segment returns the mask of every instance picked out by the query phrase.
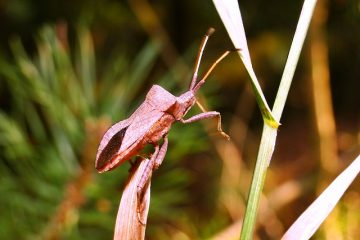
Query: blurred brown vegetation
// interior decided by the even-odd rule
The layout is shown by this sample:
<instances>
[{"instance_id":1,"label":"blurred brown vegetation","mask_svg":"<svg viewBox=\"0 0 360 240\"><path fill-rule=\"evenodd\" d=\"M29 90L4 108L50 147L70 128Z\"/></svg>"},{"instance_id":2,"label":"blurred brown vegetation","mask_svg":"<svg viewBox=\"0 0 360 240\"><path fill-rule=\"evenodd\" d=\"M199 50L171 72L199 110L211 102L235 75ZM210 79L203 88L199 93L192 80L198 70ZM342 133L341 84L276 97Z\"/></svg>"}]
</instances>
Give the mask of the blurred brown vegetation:
<instances>
[{"instance_id":1,"label":"blurred brown vegetation","mask_svg":"<svg viewBox=\"0 0 360 240\"><path fill-rule=\"evenodd\" d=\"M209 41L201 68L206 69L218 55L232 46L211 2L201 1L152 1L140 0L118 1L50 1L14 0L0 3L0 51L1 55L0 98L1 113L0 144L1 160L0 195L5 197L1 201L0 211L2 216L0 238L95 239L111 238L122 189L130 165L121 166L122 169L100 175L92 168L98 141L105 130L110 124L128 116L142 100L152 84L159 83L176 94L184 91L189 83L192 66L201 37L210 26L217 30ZM360 57L359 4L355 1L319 1L294 79L279 130L276 148L267 176L256 233L258 239L279 239L285 231L327 185L360 153L360 90L359 71ZM249 85L249 79L239 59L234 55L222 62L204 88L199 99L207 108L221 112L225 130L233 140L227 143L217 135L212 120L190 126L176 125L170 135L169 150L162 166L153 176L151 205L146 235L148 239L224 239L227 230L238 235L259 143L262 121ZM284 1L277 2L243 1L240 4L254 67L270 105L274 99L301 7L302 2ZM53 25L54 33L69 61L75 77L64 84L58 101L66 106L72 95L74 102L69 108L75 119L65 132L67 118L59 118L59 122L49 121L54 106L32 99L32 85L20 78L15 87L14 79L22 73L19 47L14 47L15 37L19 37L30 61L36 62L41 53L39 31L45 25ZM357 178L315 237L319 239L356 239L360 234L360 201L359 180ZM70 92L77 79L92 79L82 85L84 97ZM19 149L10 139L20 131L26 142L26 149ZM61 158L73 157L66 167L58 167L63 164ZM35 115L28 112L28 103L34 108ZM82 34L82 29L88 29L91 35ZM94 50L94 62L89 58ZM30 165L26 158L35 159ZM128 79L131 85L124 90ZM36 114L38 120L30 121ZM90 68L80 63L89 63Z\"/></svg>"}]
</instances>

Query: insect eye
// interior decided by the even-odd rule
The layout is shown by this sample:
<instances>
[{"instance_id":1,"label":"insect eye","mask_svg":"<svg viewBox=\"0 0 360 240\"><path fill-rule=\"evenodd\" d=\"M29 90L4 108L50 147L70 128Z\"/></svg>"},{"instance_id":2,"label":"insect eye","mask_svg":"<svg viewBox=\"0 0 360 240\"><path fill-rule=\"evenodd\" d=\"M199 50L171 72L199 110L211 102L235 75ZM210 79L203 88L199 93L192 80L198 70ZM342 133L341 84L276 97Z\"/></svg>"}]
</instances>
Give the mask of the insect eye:
<instances>
[{"instance_id":1,"label":"insect eye","mask_svg":"<svg viewBox=\"0 0 360 240\"><path fill-rule=\"evenodd\" d=\"M101 169L104 165L113 158L113 156L117 153L121 146L127 127L126 127L117 132L109 141L106 145L106 146L102 151L98 159L97 158L96 167L97 169Z\"/></svg>"}]
</instances>

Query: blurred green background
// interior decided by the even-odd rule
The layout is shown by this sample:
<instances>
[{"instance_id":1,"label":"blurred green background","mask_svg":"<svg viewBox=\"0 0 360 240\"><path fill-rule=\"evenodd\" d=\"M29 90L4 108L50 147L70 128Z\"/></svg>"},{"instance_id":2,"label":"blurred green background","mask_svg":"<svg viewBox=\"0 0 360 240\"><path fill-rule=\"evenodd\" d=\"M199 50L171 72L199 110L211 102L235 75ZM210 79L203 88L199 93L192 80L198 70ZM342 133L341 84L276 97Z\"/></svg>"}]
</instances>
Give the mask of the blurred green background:
<instances>
[{"instance_id":1,"label":"blurred green background","mask_svg":"<svg viewBox=\"0 0 360 240\"><path fill-rule=\"evenodd\" d=\"M201 67L202 72L224 51L233 48L211 1L149 1L141 0L119 1L55 1L13 0L0 1L0 239L112 239L118 204L130 165L126 163L112 172L99 175L94 168L95 155L102 135L111 124L128 117L143 100L146 93L152 84L160 84L176 95L186 90L190 81L191 71L202 36L210 26L217 30L209 41ZM265 196L260 207L259 218L256 234L258 239L278 239L297 217L331 181L360 151L360 83L359 79L360 49L360 1L332 1L320 1L304 47L281 123L277 144L265 185ZM201 91L200 101L209 109L222 112L223 129L233 138L231 142L224 141L216 132L215 124L212 120L186 125L174 124L169 136L169 149L163 164L153 177L150 212L146 234L147 239L231 239L219 234L234 227L235 236L240 235L239 224L243 213L261 134L262 121L249 85L249 78L235 53L221 63ZM274 99L301 7L302 1L241 1L240 5L254 67L270 105ZM319 239L353 239L360 234L360 192L356 180L315 237ZM195 106L188 117L200 110Z\"/></svg>"}]
</instances>

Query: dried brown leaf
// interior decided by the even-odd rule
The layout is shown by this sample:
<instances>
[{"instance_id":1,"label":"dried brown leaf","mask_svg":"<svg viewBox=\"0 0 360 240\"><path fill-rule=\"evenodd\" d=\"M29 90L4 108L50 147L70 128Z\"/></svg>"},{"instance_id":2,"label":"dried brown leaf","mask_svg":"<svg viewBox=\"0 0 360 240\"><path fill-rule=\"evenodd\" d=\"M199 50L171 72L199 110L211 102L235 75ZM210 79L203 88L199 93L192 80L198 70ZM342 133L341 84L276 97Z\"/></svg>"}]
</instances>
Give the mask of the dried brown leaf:
<instances>
[{"instance_id":1,"label":"dried brown leaf","mask_svg":"<svg viewBox=\"0 0 360 240\"><path fill-rule=\"evenodd\" d=\"M144 160L135 164L129 176L128 181L123 192L118 211L114 235L114 240L140 240L145 238L145 233L147 217L150 203L150 183L145 187L144 191L144 195L141 200L140 205L140 212L138 215L138 211L137 188L138 184L146 166L149 160L145 158Z\"/></svg>"}]
</instances>

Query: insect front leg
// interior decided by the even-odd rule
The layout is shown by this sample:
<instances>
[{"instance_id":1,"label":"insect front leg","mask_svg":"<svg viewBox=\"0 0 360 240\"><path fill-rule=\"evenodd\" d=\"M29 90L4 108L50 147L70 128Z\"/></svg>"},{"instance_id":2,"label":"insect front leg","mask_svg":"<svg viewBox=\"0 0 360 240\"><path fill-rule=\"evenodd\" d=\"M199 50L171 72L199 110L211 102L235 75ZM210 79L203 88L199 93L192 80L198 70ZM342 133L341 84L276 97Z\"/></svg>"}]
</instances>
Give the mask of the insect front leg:
<instances>
[{"instance_id":1,"label":"insect front leg","mask_svg":"<svg viewBox=\"0 0 360 240\"><path fill-rule=\"evenodd\" d=\"M213 118L217 118L217 129L220 134L228 140L230 140L230 137L222 130L221 125L221 116L219 112L213 111L208 111L210 112L205 112L201 113L189 118L190 119L180 119L180 122L185 123L190 123L204 119Z\"/></svg>"}]
</instances>

